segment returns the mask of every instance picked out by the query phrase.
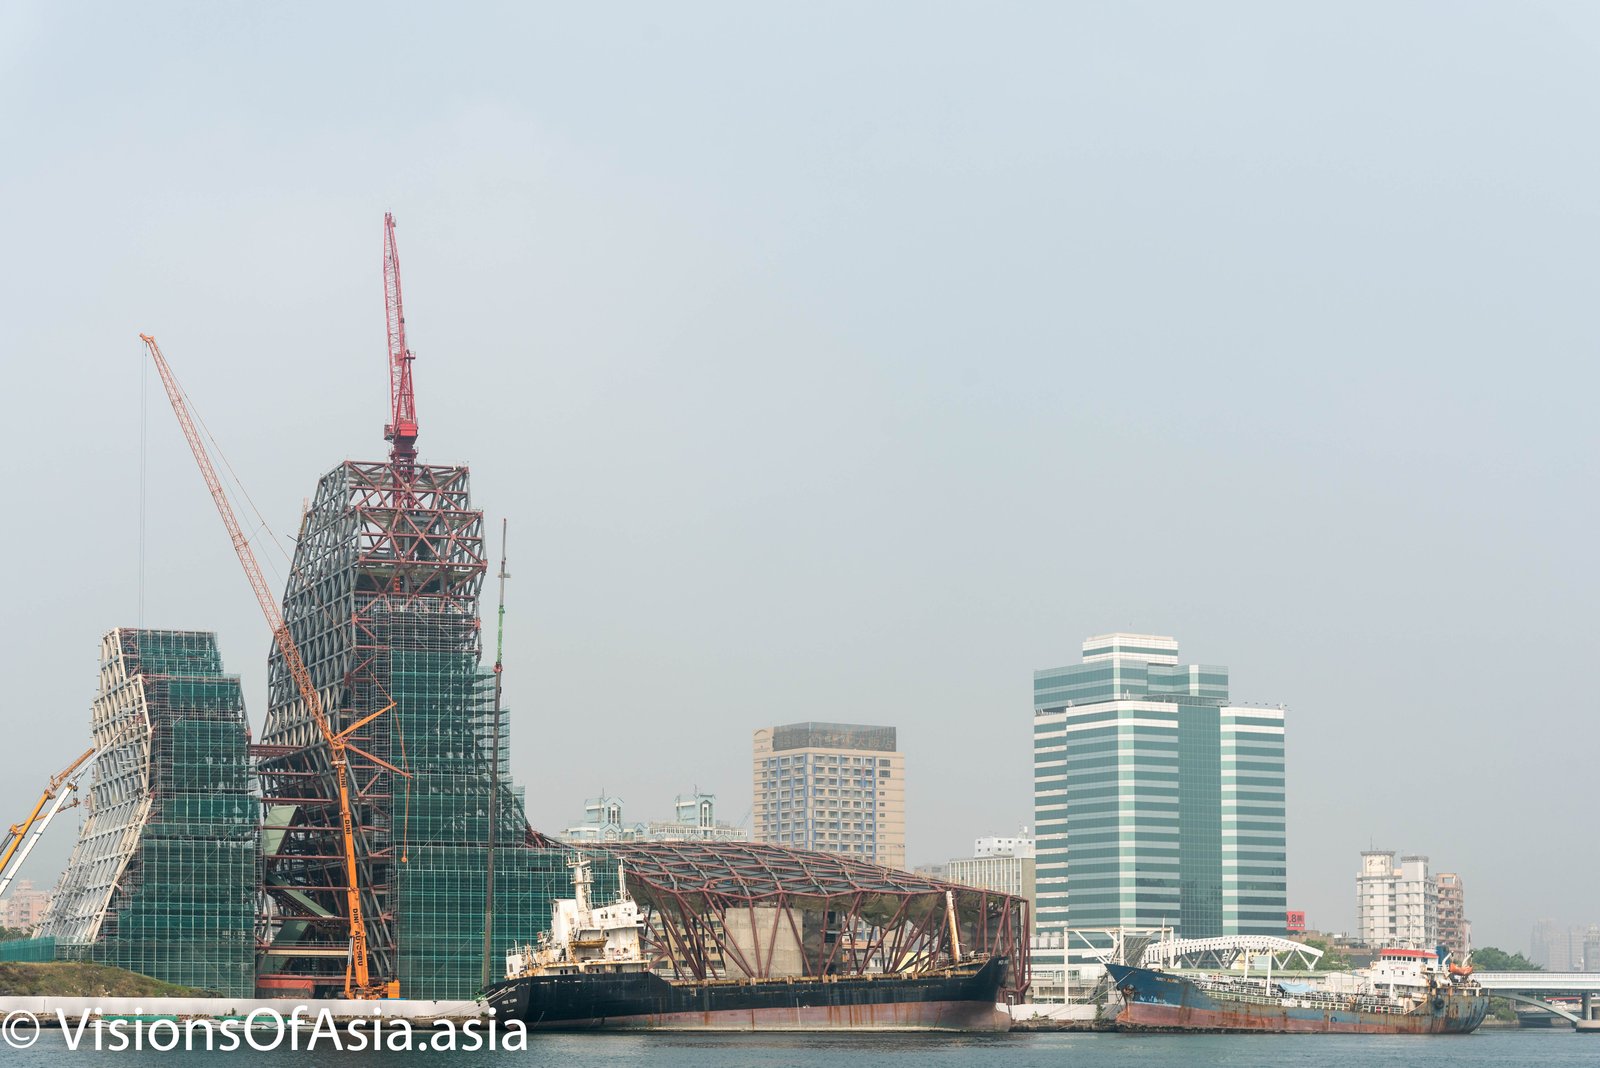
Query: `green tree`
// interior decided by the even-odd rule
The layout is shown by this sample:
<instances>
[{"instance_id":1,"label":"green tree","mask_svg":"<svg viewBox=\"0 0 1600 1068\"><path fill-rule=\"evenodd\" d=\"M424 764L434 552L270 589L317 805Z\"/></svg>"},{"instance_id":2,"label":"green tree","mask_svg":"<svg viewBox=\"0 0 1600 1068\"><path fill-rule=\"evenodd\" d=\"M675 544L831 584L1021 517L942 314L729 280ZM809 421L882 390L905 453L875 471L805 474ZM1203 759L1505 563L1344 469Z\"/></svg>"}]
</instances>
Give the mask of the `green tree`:
<instances>
[{"instance_id":1,"label":"green tree","mask_svg":"<svg viewBox=\"0 0 1600 1068\"><path fill-rule=\"evenodd\" d=\"M1534 963L1520 953L1509 953L1494 947L1483 947L1472 950L1471 963L1475 969L1487 971L1535 971L1542 970L1541 966ZM1490 1014L1496 1019L1504 1023L1514 1023L1517 1019L1515 1008L1509 1000L1501 998L1490 998Z\"/></svg>"},{"instance_id":2,"label":"green tree","mask_svg":"<svg viewBox=\"0 0 1600 1068\"><path fill-rule=\"evenodd\" d=\"M1346 971L1351 970L1351 964L1349 958L1341 947L1332 944L1326 939L1311 937L1303 940L1308 947L1322 951L1323 955L1318 962L1318 966L1321 970L1330 971Z\"/></svg>"},{"instance_id":3,"label":"green tree","mask_svg":"<svg viewBox=\"0 0 1600 1068\"><path fill-rule=\"evenodd\" d=\"M4 942L23 939L27 937L26 933L22 931L0 926L0 942Z\"/></svg>"},{"instance_id":4,"label":"green tree","mask_svg":"<svg viewBox=\"0 0 1600 1068\"><path fill-rule=\"evenodd\" d=\"M1518 1019L1514 1005L1506 998L1490 997L1488 1015L1501 1023L1510 1024L1516 1023Z\"/></svg>"},{"instance_id":5,"label":"green tree","mask_svg":"<svg viewBox=\"0 0 1600 1068\"><path fill-rule=\"evenodd\" d=\"M1522 972L1543 970L1541 966L1529 960L1520 953L1509 953L1494 947L1481 947L1473 950L1471 954L1471 963L1475 970L1490 971L1511 971Z\"/></svg>"}]
</instances>

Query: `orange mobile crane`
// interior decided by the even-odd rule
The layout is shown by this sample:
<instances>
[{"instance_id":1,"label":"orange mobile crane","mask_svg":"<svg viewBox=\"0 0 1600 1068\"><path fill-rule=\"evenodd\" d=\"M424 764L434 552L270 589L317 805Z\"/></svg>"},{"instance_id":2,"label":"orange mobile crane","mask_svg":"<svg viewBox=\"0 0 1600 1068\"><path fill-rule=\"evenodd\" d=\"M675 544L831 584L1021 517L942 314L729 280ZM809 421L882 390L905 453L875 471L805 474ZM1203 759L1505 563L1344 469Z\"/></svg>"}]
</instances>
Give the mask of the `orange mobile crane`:
<instances>
[{"instance_id":1,"label":"orange mobile crane","mask_svg":"<svg viewBox=\"0 0 1600 1068\"><path fill-rule=\"evenodd\" d=\"M159 373L176 416L196 460L279 649L307 709L327 745L337 784L346 874L350 953L345 979L346 997L369 999L399 996L399 981L373 982L369 972L366 929L359 887L353 817L351 811L346 750L350 750L397 775L409 777L408 773L350 743L349 736L394 707L393 703L362 718L336 733L332 730L319 693L235 515L188 410L184 396L153 335L141 334Z\"/></svg>"}]
</instances>

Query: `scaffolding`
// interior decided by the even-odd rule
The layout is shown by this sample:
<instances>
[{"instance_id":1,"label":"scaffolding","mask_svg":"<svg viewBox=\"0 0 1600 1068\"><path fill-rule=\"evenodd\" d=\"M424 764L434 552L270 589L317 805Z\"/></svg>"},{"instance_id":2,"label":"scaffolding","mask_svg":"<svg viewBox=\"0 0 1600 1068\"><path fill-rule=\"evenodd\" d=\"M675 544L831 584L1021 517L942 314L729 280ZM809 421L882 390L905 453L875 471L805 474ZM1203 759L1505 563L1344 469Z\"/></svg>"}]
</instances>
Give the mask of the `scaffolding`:
<instances>
[{"instance_id":1,"label":"scaffolding","mask_svg":"<svg viewBox=\"0 0 1600 1068\"><path fill-rule=\"evenodd\" d=\"M282 609L336 732L391 705L393 709L352 735L349 768L358 870L373 981L399 980L405 997L469 998L480 986L491 759L501 762L496 845L497 942L532 940L547 910L529 914L528 900L540 898L549 861L526 847L545 842L528 828L518 791L510 784L505 726L495 738L491 676L482 669L478 600L485 571L482 513L472 509L465 467L346 462L322 478L301 530ZM264 898L259 931L263 946L261 992L330 995L342 990L347 940L340 821L327 750L279 654L269 662L269 709L258 756L264 795Z\"/></svg>"},{"instance_id":2,"label":"scaffolding","mask_svg":"<svg viewBox=\"0 0 1600 1068\"><path fill-rule=\"evenodd\" d=\"M54 957L111 964L168 982L231 996L249 996L254 992L256 887L259 871L257 805L248 752L248 730L238 677L224 674L214 633L118 628L102 640L98 694L93 703L92 730L99 753L85 801L87 818L38 934L54 942Z\"/></svg>"}]
</instances>

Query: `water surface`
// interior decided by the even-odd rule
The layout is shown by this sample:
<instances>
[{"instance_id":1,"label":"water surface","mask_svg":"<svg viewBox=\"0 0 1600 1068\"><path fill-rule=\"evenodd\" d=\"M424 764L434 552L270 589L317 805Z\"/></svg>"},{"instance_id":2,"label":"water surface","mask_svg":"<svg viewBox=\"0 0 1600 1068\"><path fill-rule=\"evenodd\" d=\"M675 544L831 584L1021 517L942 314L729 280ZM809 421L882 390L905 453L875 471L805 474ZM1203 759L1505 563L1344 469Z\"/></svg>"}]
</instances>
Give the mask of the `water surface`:
<instances>
[{"instance_id":1,"label":"water surface","mask_svg":"<svg viewBox=\"0 0 1600 1068\"><path fill-rule=\"evenodd\" d=\"M1004 1068L1178 1068L1184 1066L1225 1066L1229 1068L1307 1068L1329 1064L1346 1068L1492 1068L1600 1066L1600 1036L1554 1031L1484 1031L1470 1036L1248 1035L1161 1036L1101 1034L1023 1034L987 1036L894 1035L639 1035L607 1034L531 1036L526 1051L341 1052L329 1049L221 1052L68 1050L60 1033L45 1032L30 1050L0 1049L0 1068L104 1068L112 1064L183 1065L226 1064L233 1068L286 1068L338 1064L384 1065L407 1064L425 1068L524 1065L579 1068L637 1065L652 1068Z\"/></svg>"}]
</instances>

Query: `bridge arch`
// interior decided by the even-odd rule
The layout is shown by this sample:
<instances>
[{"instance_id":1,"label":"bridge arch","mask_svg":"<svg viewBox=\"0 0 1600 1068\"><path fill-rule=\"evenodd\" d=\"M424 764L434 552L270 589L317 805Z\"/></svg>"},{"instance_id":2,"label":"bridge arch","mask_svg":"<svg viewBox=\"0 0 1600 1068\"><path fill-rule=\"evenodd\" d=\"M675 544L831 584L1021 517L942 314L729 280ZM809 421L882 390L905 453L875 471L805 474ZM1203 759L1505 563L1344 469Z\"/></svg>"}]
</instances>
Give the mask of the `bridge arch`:
<instances>
[{"instance_id":1,"label":"bridge arch","mask_svg":"<svg viewBox=\"0 0 1600 1068\"><path fill-rule=\"evenodd\" d=\"M1239 935L1197 939L1169 939L1153 942L1144 949L1140 962L1142 966L1182 967L1220 969L1232 969L1243 956L1253 960L1269 957L1275 970L1314 970L1322 955L1321 950L1281 937L1258 935Z\"/></svg>"},{"instance_id":2,"label":"bridge arch","mask_svg":"<svg viewBox=\"0 0 1600 1068\"><path fill-rule=\"evenodd\" d=\"M1576 1025L1582 1022L1582 1017L1564 1006L1542 1000L1537 995L1504 990L1492 992L1494 996L1534 1007L1562 1017L1572 1022Z\"/></svg>"}]
</instances>

